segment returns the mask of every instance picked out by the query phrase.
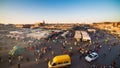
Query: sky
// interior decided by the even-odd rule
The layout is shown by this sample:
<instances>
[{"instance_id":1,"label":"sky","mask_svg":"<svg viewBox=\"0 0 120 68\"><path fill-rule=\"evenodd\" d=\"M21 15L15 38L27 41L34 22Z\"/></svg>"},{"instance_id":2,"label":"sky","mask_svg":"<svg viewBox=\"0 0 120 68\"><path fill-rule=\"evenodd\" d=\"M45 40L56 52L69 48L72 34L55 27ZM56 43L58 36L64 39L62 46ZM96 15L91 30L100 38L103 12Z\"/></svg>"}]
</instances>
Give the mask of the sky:
<instances>
[{"instance_id":1,"label":"sky","mask_svg":"<svg viewBox=\"0 0 120 68\"><path fill-rule=\"evenodd\" d=\"M0 0L0 23L19 24L32 24L38 22L42 22L43 20L47 23L85 23L102 22L120 22L120 0Z\"/></svg>"}]
</instances>

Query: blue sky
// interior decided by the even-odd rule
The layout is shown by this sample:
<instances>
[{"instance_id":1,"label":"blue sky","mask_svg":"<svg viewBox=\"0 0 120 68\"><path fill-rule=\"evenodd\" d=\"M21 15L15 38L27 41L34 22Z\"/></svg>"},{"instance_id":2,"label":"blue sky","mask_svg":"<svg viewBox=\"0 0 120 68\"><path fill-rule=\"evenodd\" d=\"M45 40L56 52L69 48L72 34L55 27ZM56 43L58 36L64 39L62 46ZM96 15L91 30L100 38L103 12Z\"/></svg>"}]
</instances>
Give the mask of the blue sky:
<instances>
[{"instance_id":1,"label":"blue sky","mask_svg":"<svg viewBox=\"0 0 120 68\"><path fill-rule=\"evenodd\" d=\"M120 21L120 1L118 0L0 0L0 22L3 23L12 23L16 24L21 23L27 23L27 24L31 23L40 22L44 20L49 23L82 23L102 22L107 21L113 22L113 21L117 22Z\"/></svg>"}]
</instances>

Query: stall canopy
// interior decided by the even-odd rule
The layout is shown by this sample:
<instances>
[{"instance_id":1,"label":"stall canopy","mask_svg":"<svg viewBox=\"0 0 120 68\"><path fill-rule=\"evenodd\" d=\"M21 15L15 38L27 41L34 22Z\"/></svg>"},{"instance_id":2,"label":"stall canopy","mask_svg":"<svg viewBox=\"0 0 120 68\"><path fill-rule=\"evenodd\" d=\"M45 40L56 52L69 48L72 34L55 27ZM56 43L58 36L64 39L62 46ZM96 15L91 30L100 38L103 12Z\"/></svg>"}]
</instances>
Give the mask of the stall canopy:
<instances>
[{"instance_id":1,"label":"stall canopy","mask_svg":"<svg viewBox=\"0 0 120 68\"><path fill-rule=\"evenodd\" d=\"M22 53L23 49L22 47L18 46L14 46L9 52L8 54L11 55L17 55Z\"/></svg>"}]
</instances>

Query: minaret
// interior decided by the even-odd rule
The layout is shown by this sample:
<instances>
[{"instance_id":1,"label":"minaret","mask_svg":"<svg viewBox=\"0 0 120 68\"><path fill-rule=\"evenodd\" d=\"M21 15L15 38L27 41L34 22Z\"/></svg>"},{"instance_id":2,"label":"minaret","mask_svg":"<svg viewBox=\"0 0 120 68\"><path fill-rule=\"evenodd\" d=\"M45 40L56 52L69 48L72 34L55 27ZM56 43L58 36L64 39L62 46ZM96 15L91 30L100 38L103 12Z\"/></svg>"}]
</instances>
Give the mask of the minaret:
<instances>
[{"instance_id":1,"label":"minaret","mask_svg":"<svg viewBox=\"0 0 120 68\"><path fill-rule=\"evenodd\" d=\"M43 19L43 24L44 26L45 22Z\"/></svg>"}]
</instances>

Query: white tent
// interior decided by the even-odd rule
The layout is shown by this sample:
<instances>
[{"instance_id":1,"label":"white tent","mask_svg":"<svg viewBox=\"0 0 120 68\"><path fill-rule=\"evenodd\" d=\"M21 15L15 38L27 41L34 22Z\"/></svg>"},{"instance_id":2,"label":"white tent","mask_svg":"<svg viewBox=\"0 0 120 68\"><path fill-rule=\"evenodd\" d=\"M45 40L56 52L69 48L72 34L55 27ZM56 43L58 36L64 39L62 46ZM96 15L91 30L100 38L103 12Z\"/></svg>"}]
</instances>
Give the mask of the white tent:
<instances>
[{"instance_id":1,"label":"white tent","mask_svg":"<svg viewBox=\"0 0 120 68\"><path fill-rule=\"evenodd\" d=\"M75 34L74 37L77 41L81 41L79 40L83 37L81 37L81 32L77 30L76 32L75 30Z\"/></svg>"},{"instance_id":2,"label":"white tent","mask_svg":"<svg viewBox=\"0 0 120 68\"><path fill-rule=\"evenodd\" d=\"M85 41L90 41L91 43L91 39L89 35L86 31L81 31L82 36L82 40Z\"/></svg>"}]
</instances>

